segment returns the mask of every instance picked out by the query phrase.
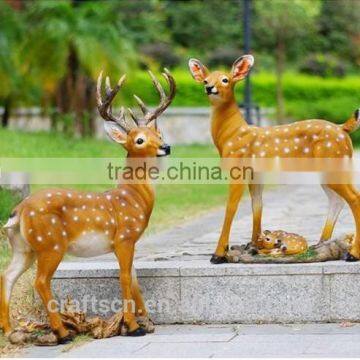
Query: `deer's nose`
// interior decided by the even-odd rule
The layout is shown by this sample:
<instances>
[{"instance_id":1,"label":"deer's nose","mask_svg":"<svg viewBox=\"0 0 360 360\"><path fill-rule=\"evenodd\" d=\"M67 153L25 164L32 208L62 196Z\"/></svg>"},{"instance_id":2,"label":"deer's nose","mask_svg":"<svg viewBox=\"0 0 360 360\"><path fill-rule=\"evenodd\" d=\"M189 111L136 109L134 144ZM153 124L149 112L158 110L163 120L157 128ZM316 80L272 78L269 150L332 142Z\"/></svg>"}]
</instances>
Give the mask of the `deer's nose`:
<instances>
[{"instance_id":1,"label":"deer's nose","mask_svg":"<svg viewBox=\"0 0 360 360\"><path fill-rule=\"evenodd\" d=\"M215 86L206 86L205 89L206 87L206 92L207 94L211 94L214 87Z\"/></svg>"}]
</instances>

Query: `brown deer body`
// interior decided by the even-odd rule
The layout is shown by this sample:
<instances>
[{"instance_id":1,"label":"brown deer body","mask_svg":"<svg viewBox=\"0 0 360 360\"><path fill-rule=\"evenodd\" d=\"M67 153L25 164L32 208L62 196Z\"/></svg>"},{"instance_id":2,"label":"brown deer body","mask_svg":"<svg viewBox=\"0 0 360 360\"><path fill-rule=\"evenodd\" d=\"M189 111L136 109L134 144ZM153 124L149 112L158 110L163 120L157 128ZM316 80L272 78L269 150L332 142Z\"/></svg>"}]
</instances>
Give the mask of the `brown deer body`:
<instances>
[{"instance_id":1,"label":"brown deer body","mask_svg":"<svg viewBox=\"0 0 360 360\"><path fill-rule=\"evenodd\" d=\"M211 126L212 138L222 158L337 158L352 157L353 151L352 144L349 133L357 129L360 123L359 111L343 125L337 125L324 120L307 120L279 126L263 127L249 126L242 116L235 99L234 88L236 82L246 77L254 62L252 55L246 55L236 60L230 73L217 71L211 72L198 60L192 58L189 62L189 68L195 80L203 83L212 107ZM322 185L329 199L330 206L326 222L321 235L321 242L330 239L338 216L346 200L353 213L356 225L356 239L347 257L348 261L360 258L360 201L359 194L352 184L329 184ZM216 251L211 260L214 263L226 262L225 254L228 248L231 225L239 203L245 188L244 184L230 183L230 188L224 223ZM249 184L249 191L252 199L253 217L252 243L256 246L256 240L261 233L262 203L263 184L259 183Z\"/></svg>"},{"instance_id":2,"label":"brown deer body","mask_svg":"<svg viewBox=\"0 0 360 360\"><path fill-rule=\"evenodd\" d=\"M132 270L135 245L146 228L154 206L154 193L150 180L139 183L120 183L117 188L103 193L58 189L42 190L26 199L17 206L6 225L13 252L13 257L10 264L1 277L1 302L0 307L1 325L7 335L11 330L9 308L12 289L19 276L37 259L37 272L35 286L47 310L52 330L57 336L60 343L69 340L69 332L64 326L58 311L50 311L49 305L53 299L50 285L53 274L66 253L82 257L91 257L114 252L120 265L120 282L124 304L124 324L128 330L128 335L136 336L143 335L153 327L149 318L137 281L135 272ZM167 70L164 75L170 86L170 93L167 97L157 80L151 75L161 97L161 105L153 112L148 111L139 98L137 98L145 117L139 120L132 112L134 122L131 127L125 119L123 107L119 119L112 115L111 103L124 81L124 76L114 89L110 88L109 80L106 81L106 95L104 100L101 95L102 76L99 77L97 92L99 112L105 120L105 129L112 140L123 145L128 152L127 165L132 167L132 160L136 158L151 158L168 155L170 147L164 144L156 124L156 119L170 104L175 94L175 82ZM142 317L145 328L138 325L136 316Z\"/></svg>"}]
</instances>

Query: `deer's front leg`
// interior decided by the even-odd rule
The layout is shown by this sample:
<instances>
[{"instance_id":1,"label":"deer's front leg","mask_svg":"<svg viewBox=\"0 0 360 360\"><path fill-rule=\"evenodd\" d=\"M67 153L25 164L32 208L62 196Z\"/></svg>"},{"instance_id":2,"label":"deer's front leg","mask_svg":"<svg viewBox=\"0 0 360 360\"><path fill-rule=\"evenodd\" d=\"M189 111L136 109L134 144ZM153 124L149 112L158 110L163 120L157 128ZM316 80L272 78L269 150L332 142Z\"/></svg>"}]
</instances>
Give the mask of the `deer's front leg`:
<instances>
[{"instance_id":1,"label":"deer's front leg","mask_svg":"<svg viewBox=\"0 0 360 360\"><path fill-rule=\"evenodd\" d=\"M252 245L256 247L257 242L258 238L261 233L262 225L262 211L263 205L262 200L262 196L264 185L262 184L249 184L249 190L252 202L253 227L252 234Z\"/></svg>"},{"instance_id":2,"label":"deer's front leg","mask_svg":"<svg viewBox=\"0 0 360 360\"><path fill-rule=\"evenodd\" d=\"M133 266L132 271L132 295L135 302L135 314L139 325L148 333L153 333L155 330L154 324L150 318L144 302L141 289L138 282L135 268Z\"/></svg>"},{"instance_id":3,"label":"deer's front leg","mask_svg":"<svg viewBox=\"0 0 360 360\"><path fill-rule=\"evenodd\" d=\"M131 272L133 263L134 251L134 247L135 245L133 241L129 239L130 240L117 239L115 247L115 254L119 262L120 268L120 274L119 274L123 300L123 309L124 323L128 331L127 336L142 336L146 334L145 330L139 326L136 321L135 314L135 303L132 294L132 276Z\"/></svg>"},{"instance_id":4,"label":"deer's front leg","mask_svg":"<svg viewBox=\"0 0 360 360\"><path fill-rule=\"evenodd\" d=\"M245 184L239 183L230 183L229 196L226 211L225 217L222 230L215 254L211 257L211 263L216 264L227 262L225 255L228 250L229 246L229 236L233 219L238 207L239 202L244 191Z\"/></svg>"}]
</instances>

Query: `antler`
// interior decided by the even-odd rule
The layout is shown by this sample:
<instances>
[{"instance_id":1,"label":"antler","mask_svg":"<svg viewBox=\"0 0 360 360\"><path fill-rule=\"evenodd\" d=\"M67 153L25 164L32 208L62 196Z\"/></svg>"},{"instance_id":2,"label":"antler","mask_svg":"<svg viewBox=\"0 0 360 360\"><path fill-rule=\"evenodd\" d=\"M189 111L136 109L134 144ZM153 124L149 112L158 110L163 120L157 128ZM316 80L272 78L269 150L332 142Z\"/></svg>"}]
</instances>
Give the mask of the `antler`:
<instances>
[{"instance_id":1,"label":"antler","mask_svg":"<svg viewBox=\"0 0 360 360\"><path fill-rule=\"evenodd\" d=\"M169 93L167 96L161 85L154 75L150 70L149 74L155 87L157 91L160 96L160 103L158 107L154 110L150 111L141 99L135 94L134 97L138 104L145 118L140 119L133 113L131 109L128 109L129 112L134 121L138 124L142 124L147 125L152 121L157 119L166 109L171 103L175 95L176 89L176 84L174 79L170 73L168 69L165 68L162 74L166 80L169 85Z\"/></svg>"},{"instance_id":2,"label":"antler","mask_svg":"<svg viewBox=\"0 0 360 360\"><path fill-rule=\"evenodd\" d=\"M103 99L101 94L102 80L103 72L101 71L97 81L97 86L96 97L98 110L103 119L107 121L112 121L116 123L127 133L131 130L132 126L128 124L125 118L125 111L123 107L121 107L119 117L115 117L112 113L112 102L118 92L123 84L125 80L126 76L125 74L120 78L116 86L112 90L109 77L106 77L105 84L105 96Z\"/></svg>"}]
</instances>

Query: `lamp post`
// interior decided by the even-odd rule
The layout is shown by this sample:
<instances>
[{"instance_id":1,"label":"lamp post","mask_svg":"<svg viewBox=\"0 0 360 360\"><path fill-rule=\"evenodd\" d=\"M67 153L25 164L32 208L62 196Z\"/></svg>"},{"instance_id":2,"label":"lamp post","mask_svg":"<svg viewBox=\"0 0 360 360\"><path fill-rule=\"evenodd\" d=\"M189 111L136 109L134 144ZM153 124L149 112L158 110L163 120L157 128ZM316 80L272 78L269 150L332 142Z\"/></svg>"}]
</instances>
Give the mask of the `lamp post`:
<instances>
[{"instance_id":1,"label":"lamp post","mask_svg":"<svg viewBox=\"0 0 360 360\"><path fill-rule=\"evenodd\" d=\"M251 20L251 0L243 0L244 14L243 20L244 32L244 53L247 54L250 52L251 32L250 22ZM244 98L244 102L245 118L248 123L252 124L251 108L252 108L251 92L251 88L250 75L245 78Z\"/></svg>"}]
</instances>

